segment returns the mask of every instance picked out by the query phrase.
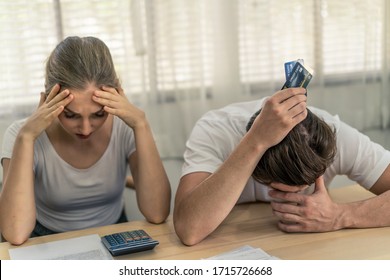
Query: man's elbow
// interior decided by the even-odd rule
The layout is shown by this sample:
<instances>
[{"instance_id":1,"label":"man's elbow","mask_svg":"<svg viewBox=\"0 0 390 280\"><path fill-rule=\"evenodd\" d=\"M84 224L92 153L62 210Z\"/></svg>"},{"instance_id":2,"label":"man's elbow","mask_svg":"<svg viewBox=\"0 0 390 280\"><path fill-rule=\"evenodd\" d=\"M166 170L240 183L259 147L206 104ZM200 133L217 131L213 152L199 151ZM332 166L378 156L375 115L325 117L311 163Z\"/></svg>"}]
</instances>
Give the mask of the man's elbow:
<instances>
[{"instance_id":1,"label":"man's elbow","mask_svg":"<svg viewBox=\"0 0 390 280\"><path fill-rule=\"evenodd\" d=\"M182 236L177 233L179 237L179 238L184 245L188 246L192 246L197 244L202 240L195 237L196 236L186 235L182 235Z\"/></svg>"},{"instance_id":2,"label":"man's elbow","mask_svg":"<svg viewBox=\"0 0 390 280\"><path fill-rule=\"evenodd\" d=\"M197 244L204 239L199 235L199 232L190 225L184 222L184 223L181 222L176 220L175 222L174 220L174 225L175 231L180 240L184 245L188 246L192 246Z\"/></svg>"}]
</instances>

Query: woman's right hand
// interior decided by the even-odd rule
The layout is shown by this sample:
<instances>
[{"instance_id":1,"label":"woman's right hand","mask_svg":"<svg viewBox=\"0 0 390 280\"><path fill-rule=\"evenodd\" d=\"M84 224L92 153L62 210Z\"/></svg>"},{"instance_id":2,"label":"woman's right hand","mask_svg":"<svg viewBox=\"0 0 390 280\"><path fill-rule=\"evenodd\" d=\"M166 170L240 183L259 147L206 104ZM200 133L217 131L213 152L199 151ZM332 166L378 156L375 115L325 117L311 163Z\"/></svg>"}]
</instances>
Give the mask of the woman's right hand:
<instances>
[{"instance_id":1,"label":"woman's right hand","mask_svg":"<svg viewBox=\"0 0 390 280\"><path fill-rule=\"evenodd\" d=\"M59 115L69 103L73 100L73 96L68 89L63 90L65 91L60 92L60 85L56 84L51 90L47 96L42 92L38 108L27 120L21 130L22 134L31 136L34 141Z\"/></svg>"}]
</instances>

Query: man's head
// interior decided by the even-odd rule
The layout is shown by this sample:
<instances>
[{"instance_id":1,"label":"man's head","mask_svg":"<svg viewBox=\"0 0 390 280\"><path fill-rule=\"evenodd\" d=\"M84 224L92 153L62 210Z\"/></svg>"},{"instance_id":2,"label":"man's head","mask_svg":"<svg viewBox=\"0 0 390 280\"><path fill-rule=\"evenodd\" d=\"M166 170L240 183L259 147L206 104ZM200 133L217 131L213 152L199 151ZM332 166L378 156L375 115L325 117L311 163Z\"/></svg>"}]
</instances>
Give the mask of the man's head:
<instances>
[{"instance_id":1,"label":"man's head","mask_svg":"<svg viewBox=\"0 0 390 280\"><path fill-rule=\"evenodd\" d=\"M321 176L329 165L333 162L336 152L336 143L335 132L321 119L315 115L307 108L307 117L300 123L294 127L280 143L268 149L261 158L251 176L256 180L267 185L275 182L293 186L313 184L317 178ZM255 119L261 111L259 110L251 118L246 127L247 131L250 129Z\"/></svg>"}]
</instances>

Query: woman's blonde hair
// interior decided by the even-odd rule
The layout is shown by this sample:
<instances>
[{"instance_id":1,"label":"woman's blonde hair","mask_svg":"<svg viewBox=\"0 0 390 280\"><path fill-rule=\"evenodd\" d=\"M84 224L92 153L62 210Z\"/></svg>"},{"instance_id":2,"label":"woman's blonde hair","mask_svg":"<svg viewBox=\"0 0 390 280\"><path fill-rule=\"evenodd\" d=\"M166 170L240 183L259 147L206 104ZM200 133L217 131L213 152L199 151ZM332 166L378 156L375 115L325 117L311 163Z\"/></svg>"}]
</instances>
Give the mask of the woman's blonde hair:
<instances>
[{"instance_id":1,"label":"woman's blonde hair","mask_svg":"<svg viewBox=\"0 0 390 280\"><path fill-rule=\"evenodd\" d=\"M99 39L94 37L81 37L74 36L68 37L58 44L49 57L46 64L45 87L46 94L48 94L55 84L60 84L61 89L67 88L74 89L84 89L87 83L93 83L98 87L104 85L116 88L118 87L118 81L112 58L109 50L105 43Z\"/></svg>"}]
</instances>

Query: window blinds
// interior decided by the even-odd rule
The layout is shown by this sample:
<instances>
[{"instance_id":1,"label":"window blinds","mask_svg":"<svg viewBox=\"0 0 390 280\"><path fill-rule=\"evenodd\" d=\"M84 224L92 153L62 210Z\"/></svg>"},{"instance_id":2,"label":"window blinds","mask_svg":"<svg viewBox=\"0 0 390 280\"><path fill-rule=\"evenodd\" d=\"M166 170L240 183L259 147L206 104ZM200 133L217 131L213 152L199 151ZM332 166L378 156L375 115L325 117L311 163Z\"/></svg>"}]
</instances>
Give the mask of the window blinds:
<instances>
[{"instance_id":1,"label":"window blinds","mask_svg":"<svg viewBox=\"0 0 390 280\"><path fill-rule=\"evenodd\" d=\"M241 81L244 83L255 83L273 80L284 80L284 62L303 58L305 62L314 68L314 52L315 40L314 11L313 1L285 0L274 1L260 0L252 1L238 1L239 9L239 27L240 59Z\"/></svg>"},{"instance_id":2,"label":"window blinds","mask_svg":"<svg viewBox=\"0 0 390 280\"><path fill-rule=\"evenodd\" d=\"M175 99L193 90L204 91L213 84L214 75L220 70L215 68L216 43L215 24L210 3L217 0L162 0L156 1L134 0L90 0L86 1L68 0L34 0L0 0L0 37L2 44L0 51L1 62L0 67L0 113L37 103L39 94L43 89L44 64L47 57L58 42L58 34L65 36L96 36L105 41L112 53L115 64L124 88L129 95L143 97L149 94L162 95L173 92ZM379 71L383 66L383 59L389 59L389 30L384 37L383 28L389 20L382 11L386 0L353 0L349 1L327 0L280 0L276 1L258 0L232 0L237 7L236 19L232 21L232 28L238 32L238 51L234 60L239 62L239 81L244 86L266 82L284 80L283 63L287 60L301 58L325 78L347 75L356 75L361 79L363 73ZM57 25L56 11L60 13L62 24ZM223 5L223 0L216 4Z\"/></svg>"},{"instance_id":3,"label":"window blinds","mask_svg":"<svg viewBox=\"0 0 390 280\"><path fill-rule=\"evenodd\" d=\"M317 74L321 73L326 76L332 76L349 73L360 73L364 71L380 71L383 55L380 47L384 43L381 38L383 26L388 19L384 18L383 10L384 0L360 0L344 1L326 0L312 1L290 0L269 1L263 0L254 0L252 1L239 1L240 15L240 35L241 81L250 83L275 79L284 79L283 64L286 60L294 60L298 58L303 58L307 64L314 68Z\"/></svg>"},{"instance_id":4,"label":"window blinds","mask_svg":"<svg viewBox=\"0 0 390 280\"><path fill-rule=\"evenodd\" d=\"M0 52L0 113L11 113L15 104L22 105L32 103L36 104L39 99L39 94L43 89L43 72L45 60L53 47L56 43L56 32L54 22L54 12L52 2L47 0L33 1L24 1L18 0L10 1L0 0L0 39L1 43Z\"/></svg>"},{"instance_id":5,"label":"window blinds","mask_svg":"<svg viewBox=\"0 0 390 280\"><path fill-rule=\"evenodd\" d=\"M63 33L64 37L76 35L81 37L86 36L94 36L104 41L110 50L123 88L126 89L127 94L139 93L144 90L143 84L147 82L144 79L144 57L136 54L134 46L131 17L131 8L130 1L115 0L105 1L94 0L90 1L66 0L60 0L61 6ZM140 8L137 12L142 14L144 11Z\"/></svg>"}]
</instances>

